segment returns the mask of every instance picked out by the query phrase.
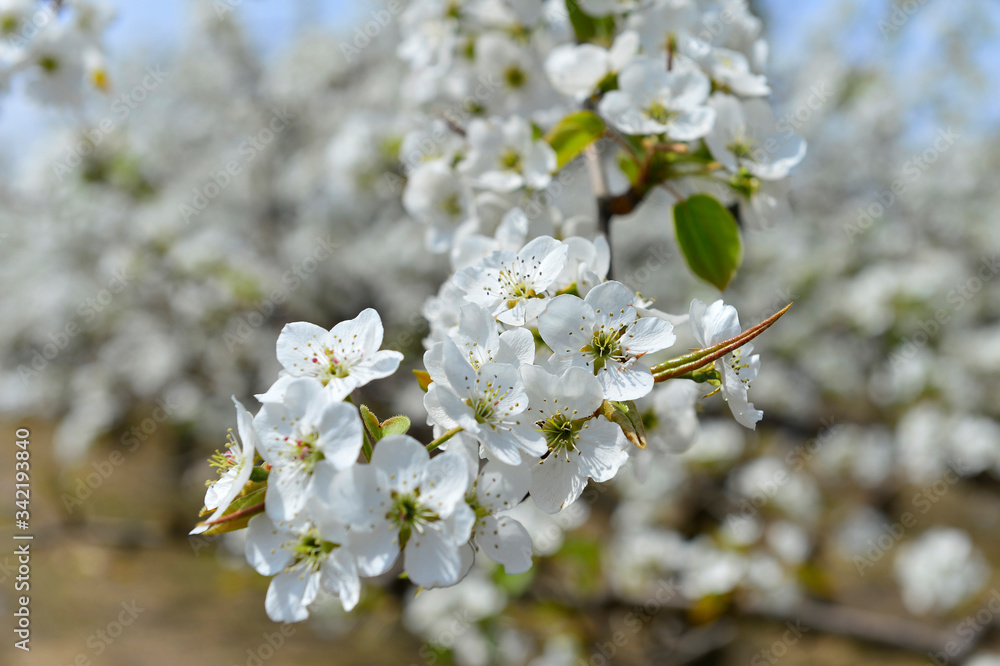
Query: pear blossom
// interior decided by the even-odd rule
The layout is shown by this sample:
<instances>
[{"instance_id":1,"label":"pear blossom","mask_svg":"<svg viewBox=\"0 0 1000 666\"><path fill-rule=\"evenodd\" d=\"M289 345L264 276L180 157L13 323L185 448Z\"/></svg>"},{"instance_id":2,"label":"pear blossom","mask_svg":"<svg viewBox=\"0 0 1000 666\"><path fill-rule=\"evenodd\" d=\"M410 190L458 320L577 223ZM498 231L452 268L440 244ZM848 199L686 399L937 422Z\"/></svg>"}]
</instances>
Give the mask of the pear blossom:
<instances>
[{"instance_id":1,"label":"pear blossom","mask_svg":"<svg viewBox=\"0 0 1000 666\"><path fill-rule=\"evenodd\" d=\"M528 329L520 328L499 332L496 321L489 312L480 306L473 304L467 304L461 308L458 329L449 339L465 356L466 361L477 371L486 363L510 364L516 366L533 362L535 351L534 337ZM424 363L433 381L437 383L449 383L444 363L446 343L443 341L434 345L424 356Z\"/></svg>"},{"instance_id":2,"label":"pear blossom","mask_svg":"<svg viewBox=\"0 0 1000 666\"><path fill-rule=\"evenodd\" d=\"M735 174L744 166L752 176L766 180L778 180L786 177L792 167L801 162L805 155L806 147L804 140L796 134L789 132L779 132L769 106L762 100L741 100L723 93L715 93L709 101L709 105L716 111L716 122L705 139L713 156Z\"/></svg>"},{"instance_id":3,"label":"pear blossom","mask_svg":"<svg viewBox=\"0 0 1000 666\"><path fill-rule=\"evenodd\" d=\"M720 89L744 97L761 97L769 95L771 91L765 76L751 71L749 62L745 55L737 51L719 47L710 48L708 55L704 60L709 75Z\"/></svg>"},{"instance_id":4,"label":"pear blossom","mask_svg":"<svg viewBox=\"0 0 1000 666\"><path fill-rule=\"evenodd\" d=\"M386 377L394 373L403 357L401 353L389 350L380 350L384 331L380 317L374 309L364 309L356 318L336 324L329 332L319 326L305 322L289 323L283 328L277 342L277 357L285 372L266 393L255 396L263 403L281 401L290 383L297 377L309 377L319 381L325 388L331 400L341 400L357 388L373 380Z\"/></svg>"},{"instance_id":5,"label":"pear blossom","mask_svg":"<svg viewBox=\"0 0 1000 666\"><path fill-rule=\"evenodd\" d=\"M958 528L932 527L915 539L901 545L894 562L894 572L902 590L902 598L907 609L916 614L932 612L941 614L956 607L982 589L990 579L991 569L983 555L966 532Z\"/></svg>"},{"instance_id":6,"label":"pear blossom","mask_svg":"<svg viewBox=\"0 0 1000 666\"><path fill-rule=\"evenodd\" d=\"M475 71L479 81L499 82L499 90L484 100L484 104L490 112L501 114L520 114L532 111L554 96L541 73L541 64L534 48L529 44L524 44L503 31L484 31L475 40Z\"/></svg>"},{"instance_id":7,"label":"pear blossom","mask_svg":"<svg viewBox=\"0 0 1000 666\"><path fill-rule=\"evenodd\" d=\"M556 359L586 368L597 375L605 398L612 400L635 400L648 394L655 383L651 371L638 361L645 355L665 349L674 343L673 325L657 317L639 317L634 305L635 293L620 282L610 281L593 288L584 299L568 294L554 297L539 320L539 335L555 353Z\"/></svg>"},{"instance_id":8,"label":"pear blossom","mask_svg":"<svg viewBox=\"0 0 1000 666\"><path fill-rule=\"evenodd\" d=\"M537 317L546 306L546 289L557 279L564 269L569 248L559 241L547 236L541 236L526 244L519 252L501 251L495 252L479 263L456 273L454 278L457 285L464 290L467 299L486 308L501 322L515 326L521 326Z\"/></svg>"},{"instance_id":9,"label":"pear blossom","mask_svg":"<svg viewBox=\"0 0 1000 666\"><path fill-rule=\"evenodd\" d=\"M637 55L639 48L639 34L633 31L625 31L616 38L610 49L589 43L560 45L551 51L545 63L545 70L553 86L561 93L582 100L594 93L598 85L610 75L617 73Z\"/></svg>"},{"instance_id":10,"label":"pear blossom","mask_svg":"<svg viewBox=\"0 0 1000 666\"><path fill-rule=\"evenodd\" d=\"M654 417L653 421L647 428L648 450L656 450L675 454L682 453L692 446L699 432L699 424L695 405L701 390L697 383L689 380L675 379L656 387L650 395Z\"/></svg>"},{"instance_id":11,"label":"pear blossom","mask_svg":"<svg viewBox=\"0 0 1000 666\"><path fill-rule=\"evenodd\" d=\"M608 92L598 106L600 114L625 134L638 135L663 134L676 141L691 141L705 136L711 131L716 111L705 105L710 89L710 81L700 70L693 68L677 68L668 72L662 62L648 58L640 58L628 65L618 76L619 90Z\"/></svg>"},{"instance_id":12,"label":"pear blossom","mask_svg":"<svg viewBox=\"0 0 1000 666\"><path fill-rule=\"evenodd\" d=\"M756 424L763 416L763 412L754 408L753 404L748 401L748 391L750 383L755 379L759 370L759 356L752 354L753 348L752 342L747 344L713 363L720 376L722 396L727 402L736 420L746 428L755 429ZM736 309L719 300L707 306L698 299L693 299L690 309L690 321L695 338L702 348L707 348L738 335L742 333Z\"/></svg>"},{"instance_id":13,"label":"pear blossom","mask_svg":"<svg viewBox=\"0 0 1000 666\"><path fill-rule=\"evenodd\" d=\"M602 283L606 280L610 267L611 252L607 241L603 236L599 236L592 241L578 236L573 236L562 241L568 246L566 266L557 280L550 288L557 291L570 288L575 286L576 292L584 296L594 287Z\"/></svg>"},{"instance_id":14,"label":"pear blossom","mask_svg":"<svg viewBox=\"0 0 1000 666\"><path fill-rule=\"evenodd\" d=\"M233 396L233 401L236 407L239 440L234 439L230 430L229 437L230 447L222 456L219 465L220 477L207 488L204 502L205 508L214 512L204 523L210 523L220 518L240 493L250 479L257 450L259 444L252 417L242 404ZM209 529L209 524L202 524L191 531L190 534L200 534Z\"/></svg>"},{"instance_id":15,"label":"pear blossom","mask_svg":"<svg viewBox=\"0 0 1000 666\"><path fill-rule=\"evenodd\" d=\"M377 442L370 465L356 465L334 475L326 469L317 494L323 508L351 527L351 548L357 558L358 571L365 576L377 576L389 571L401 552L404 556L404 567L412 582L424 587L448 586L457 583L465 572L459 548L468 542L475 517L464 498L468 485L468 469L463 457L449 451L431 459L423 445L407 435L390 435Z\"/></svg>"},{"instance_id":16,"label":"pear blossom","mask_svg":"<svg viewBox=\"0 0 1000 666\"><path fill-rule=\"evenodd\" d=\"M455 173L444 161L436 160L424 164L415 169L408 179L402 198L403 204L409 214L421 223L428 225L426 240L427 248L433 252L444 252L450 248L453 236L463 224L471 222L469 215L469 192Z\"/></svg>"},{"instance_id":17,"label":"pear blossom","mask_svg":"<svg viewBox=\"0 0 1000 666\"><path fill-rule=\"evenodd\" d=\"M277 524L266 513L254 517L249 521L245 550L247 560L260 574L274 577L269 585L264 604L271 621L288 623L304 621L309 615L308 609L322 588L337 596L346 611L354 609L360 597L360 582L353 555L348 547L349 537L345 527L329 520L309 522L293 527Z\"/></svg>"},{"instance_id":18,"label":"pear blossom","mask_svg":"<svg viewBox=\"0 0 1000 666\"><path fill-rule=\"evenodd\" d=\"M497 251L508 251L517 252L527 241L529 222L522 208L514 207L504 214L492 237L478 233L478 229L464 226L456 230L450 257L453 269L457 271L475 264Z\"/></svg>"},{"instance_id":19,"label":"pear blossom","mask_svg":"<svg viewBox=\"0 0 1000 666\"><path fill-rule=\"evenodd\" d=\"M544 437L550 453L531 470L531 495L537 507L548 513L555 513L569 505L582 494L588 478L600 482L609 481L628 460L627 441L620 428L601 416L593 416L604 401L602 386L591 373L581 367L571 367L559 374L553 374L539 366L522 366L521 374L529 402L522 419L533 423Z\"/></svg>"},{"instance_id":20,"label":"pear blossom","mask_svg":"<svg viewBox=\"0 0 1000 666\"><path fill-rule=\"evenodd\" d=\"M475 119L469 126L467 132L469 151L465 158L458 166L461 172L473 178L477 185L498 192L511 192L523 187L539 190L549 186L551 175L556 169L556 154L549 144L540 139L534 140L531 126L524 118L513 116L505 121L499 119L487 120Z\"/></svg>"},{"instance_id":21,"label":"pear blossom","mask_svg":"<svg viewBox=\"0 0 1000 666\"><path fill-rule=\"evenodd\" d=\"M525 423L518 417L527 407L528 401L516 366L502 363L485 363L478 368L469 363L454 342L444 342L444 370L449 382L448 386L433 382L423 400L430 417L435 423L447 427L458 426L481 443L489 457L511 465L518 465L522 460L521 451L537 458L547 451L544 440L531 424Z\"/></svg>"},{"instance_id":22,"label":"pear blossom","mask_svg":"<svg viewBox=\"0 0 1000 666\"><path fill-rule=\"evenodd\" d=\"M315 470L326 467L341 470L354 465L362 448L363 428L357 409L348 403L332 401L319 382L308 378L298 378L289 383L282 403L265 403L253 422L260 438L260 454L271 466L266 501L267 513L276 521L291 521L300 517L312 492Z\"/></svg>"},{"instance_id":23,"label":"pear blossom","mask_svg":"<svg viewBox=\"0 0 1000 666\"><path fill-rule=\"evenodd\" d=\"M476 553L481 553L504 566L505 572L510 575L526 572L531 566L533 549L531 536L522 524L509 513L519 504L529 492L531 480L530 465L509 466L497 461L490 461L483 468L476 479L474 491L467 494L466 499L475 512L476 520L469 543L465 548Z\"/></svg>"}]
</instances>

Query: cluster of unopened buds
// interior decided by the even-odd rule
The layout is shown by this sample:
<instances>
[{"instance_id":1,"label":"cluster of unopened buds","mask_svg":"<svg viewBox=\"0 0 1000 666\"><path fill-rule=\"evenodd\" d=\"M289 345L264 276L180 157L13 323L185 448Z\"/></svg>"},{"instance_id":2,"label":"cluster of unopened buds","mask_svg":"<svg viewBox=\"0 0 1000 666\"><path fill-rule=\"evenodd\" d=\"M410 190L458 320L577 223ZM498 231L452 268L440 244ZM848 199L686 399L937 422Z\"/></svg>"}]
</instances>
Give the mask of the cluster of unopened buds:
<instances>
[{"instance_id":1,"label":"cluster of unopened buds","mask_svg":"<svg viewBox=\"0 0 1000 666\"><path fill-rule=\"evenodd\" d=\"M395 373L403 357L398 351L382 350L383 324L372 308L328 330L309 323L288 323L277 340L277 358L285 370L267 391L255 397L263 404L255 417L237 402L239 440L213 460L221 476L207 489L204 513L213 512L193 533L217 533L247 527L246 558L262 575L274 576L266 597L266 611L274 621L302 621L322 588L335 595L348 611L360 601L361 579L389 573L402 554L404 574L422 588L449 586L461 581L479 555L490 557L512 575L531 568L532 543L527 531L509 512L529 496L541 511L556 513L580 497L588 481L607 482L630 460L630 451L646 446L642 417L635 403L664 381L681 377L717 386L740 422L752 429L763 414L748 401L747 392L759 364L749 341L779 318L782 313L742 333L735 309L720 301L707 305L694 300L687 318L660 313L624 284L606 279L607 246L575 237L564 241L542 236L516 250L497 250L451 277L444 289L461 301L456 322L427 343L423 371L415 372L435 439L425 444L408 435L411 420L401 415L383 421L350 398L355 389ZM675 343L674 324L687 320L701 348L655 365L649 360Z\"/></svg>"}]
</instances>

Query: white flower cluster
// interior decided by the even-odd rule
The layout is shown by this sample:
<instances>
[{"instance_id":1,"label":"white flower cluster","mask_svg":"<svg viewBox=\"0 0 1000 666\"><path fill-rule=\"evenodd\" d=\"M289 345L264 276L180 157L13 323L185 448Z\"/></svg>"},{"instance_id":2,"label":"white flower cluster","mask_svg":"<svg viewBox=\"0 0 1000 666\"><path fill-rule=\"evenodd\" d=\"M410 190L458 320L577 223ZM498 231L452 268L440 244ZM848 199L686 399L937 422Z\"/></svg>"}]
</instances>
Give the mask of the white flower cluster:
<instances>
[{"instance_id":1,"label":"white flower cluster","mask_svg":"<svg viewBox=\"0 0 1000 666\"><path fill-rule=\"evenodd\" d=\"M7 0L0 4L0 89L6 89L13 77L20 76L26 80L26 92L40 103L62 106L80 105L88 89L107 92L111 85L105 62L102 34L114 15L109 5L88 0L67 0L63 2L37 2L33 0Z\"/></svg>"},{"instance_id":2,"label":"white flower cluster","mask_svg":"<svg viewBox=\"0 0 1000 666\"><path fill-rule=\"evenodd\" d=\"M432 320L442 339L431 342L424 358L428 384L424 402L436 439L426 446L395 428L350 403L353 390L395 372L403 355L382 349L383 325L371 308L329 330L307 323L287 324L277 342L277 357L284 369L276 382L257 398L264 404L254 419L237 403L241 441L217 459L221 475L206 493L205 508L215 512L195 533L251 511L246 557L261 574L275 576L265 601L269 616L276 621L301 621L322 587L338 596L348 611L359 601L359 578L387 574L402 553L406 576L421 587L452 586L467 575L478 552L503 565L508 573L522 573L531 567L532 539L511 512L530 495L536 508L556 514L580 497L588 481L609 482L629 460L630 445L616 412L637 414L634 402L650 394L656 380L647 359L675 343L674 325L643 305L639 296L620 282L605 280L601 246L576 237L563 242L544 235L515 250L496 250L454 275L442 291L454 296L457 325ZM746 402L747 382L756 371L757 359L741 364L738 351L715 372L737 417L751 428L761 414ZM707 307L696 299L690 312L697 340L708 347L740 333L735 310L719 301ZM249 495L263 490L253 481L256 453L263 461L256 478L267 478L262 504L247 506ZM535 330L545 346L536 350Z\"/></svg>"},{"instance_id":3,"label":"white flower cluster","mask_svg":"<svg viewBox=\"0 0 1000 666\"><path fill-rule=\"evenodd\" d=\"M461 245L466 236L492 232L498 200L535 209L531 221L559 227L577 213L573 200L560 201L552 179L563 165L545 134L577 109L594 110L624 150L616 157L609 149L601 158L612 182L647 187L657 182L638 182L625 163L653 180L674 180L685 195L707 192L729 205L740 203L747 222L759 226L781 215L787 206L782 181L805 156L806 144L797 134L778 125L765 98L771 93L763 71L767 49L758 19L749 13L746 2L698 2L694 0L656 0L652 2L534 2L417 0L403 13L399 54L411 67L407 97L418 101L431 119L402 140L400 158L410 170L402 200L410 216L428 226L427 245L437 252ZM659 167L658 151L678 157Z\"/></svg>"},{"instance_id":4,"label":"white flower cluster","mask_svg":"<svg viewBox=\"0 0 1000 666\"><path fill-rule=\"evenodd\" d=\"M409 82L430 116L402 138L400 152L406 182L401 201L411 216L426 224L429 249L448 253L453 273L423 309L430 326L424 358L424 404L435 439L425 446L406 434L410 423L400 416L382 423L363 406L349 404L352 390L396 371L402 355L381 349L382 322L372 309L328 331L303 322L286 326L278 340L278 358L285 371L268 391L256 397L264 404L242 441L254 441L263 463L255 473L245 446L220 457L221 478L205 500L214 515L197 529L206 530L252 513L246 555L261 574L275 575L265 603L272 619L302 621L321 587L338 596L347 610L359 602L359 579L388 573L401 555L406 576L421 587L447 587L465 578L480 553L518 574L530 568L534 544L516 509L528 497L544 513L555 514L580 498L589 480L608 482L647 444L637 400L652 399L658 423L683 425L685 442L662 447L677 450L689 445L697 426L691 390L669 388L653 396L654 384L681 376L718 386L740 424L752 429L763 415L746 398L760 363L747 339L726 347L742 334L736 310L720 301L707 305L695 299L686 317L659 312L630 287L610 279L611 252L607 239L572 233L586 227L570 201L560 201L553 176L573 156L545 133L583 107L599 130L581 138L587 144L608 133L627 147L642 175L632 178L624 166L617 175L629 180L639 202L659 180L673 179L689 195L705 190L731 204L738 195L752 202L763 180L780 180L803 157L804 145L797 136L769 145L765 79L733 44L755 45L759 26L744 12L724 43L711 44L694 35L695 3L675 2L637 6L566 3L590 29L551 4L485 2L414 2L403 15L400 53L412 66ZM674 325L688 322L698 350L722 350L710 358L683 356L657 367L651 359L676 342ZM657 157L662 153L689 162L697 171L677 171ZM580 33L603 25L603 38ZM599 171L616 162L598 154ZM251 506L251 494L264 493L264 501ZM578 43L569 45L571 23Z\"/></svg>"}]
</instances>

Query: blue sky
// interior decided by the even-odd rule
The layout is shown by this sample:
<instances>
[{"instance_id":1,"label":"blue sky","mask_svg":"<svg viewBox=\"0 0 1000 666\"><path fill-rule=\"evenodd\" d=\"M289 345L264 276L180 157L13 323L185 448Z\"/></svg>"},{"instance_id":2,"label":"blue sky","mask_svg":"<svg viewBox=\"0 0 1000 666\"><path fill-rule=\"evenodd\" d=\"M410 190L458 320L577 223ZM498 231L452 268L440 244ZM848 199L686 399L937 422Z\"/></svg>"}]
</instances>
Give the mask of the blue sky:
<instances>
[{"instance_id":1,"label":"blue sky","mask_svg":"<svg viewBox=\"0 0 1000 666\"><path fill-rule=\"evenodd\" d=\"M782 37L771 41L771 57L778 70L792 68L798 55L808 49L817 32L833 27L837 6L852 5L856 10L841 41L843 57L854 62L909 68L917 73L928 63L940 62L940 47L937 38L942 23L953 19L970 0L926 0L905 27L905 39L886 41L878 29L878 22L889 15L892 0L761 0L758 4L765 16L771 33ZM265 53L280 50L305 25L348 30L376 4L345 0L214 0L236 5L236 11L247 27L252 40ZM112 59L147 49L168 49L183 39L190 3L200 1L209 2L213 0L158 0L154 2L130 2L112 0L119 14L108 33L108 45ZM39 108L24 98L16 88L0 105L0 140L14 156L27 150L49 122L66 122L54 112ZM1000 88L1000 76L992 66L996 81L989 81L978 111L983 121L994 122L1000 117L1000 95L987 94ZM977 56L985 62L998 60L998 46ZM920 109L914 109L914 120L919 120ZM1000 18L1000 7L994 14Z\"/></svg>"}]
</instances>

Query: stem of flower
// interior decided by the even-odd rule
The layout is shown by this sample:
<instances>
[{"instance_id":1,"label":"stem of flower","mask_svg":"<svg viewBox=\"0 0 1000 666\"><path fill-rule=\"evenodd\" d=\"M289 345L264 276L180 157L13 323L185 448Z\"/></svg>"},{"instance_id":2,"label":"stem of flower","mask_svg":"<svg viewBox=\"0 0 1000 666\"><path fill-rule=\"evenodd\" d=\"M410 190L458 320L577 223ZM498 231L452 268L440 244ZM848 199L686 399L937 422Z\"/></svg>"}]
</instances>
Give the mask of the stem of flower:
<instances>
[{"instance_id":1,"label":"stem of flower","mask_svg":"<svg viewBox=\"0 0 1000 666\"><path fill-rule=\"evenodd\" d=\"M449 430L439 437L428 444L426 448L429 452L434 450L446 442L454 436L463 430L461 427L456 427Z\"/></svg>"},{"instance_id":2,"label":"stem of flower","mask_svg":"<svg viewBox=\"0 0 1000 666\"><path fill-rule=\"evenodd\" d=\"M213 526L228 522L234 521L247 516L251 516L256 514L263 513L265 509L265 502L261 502L258 504L254 505L212 521L205 522L204 525Z\"/></svg>"},{"instance_id":3,"label":"stem of flower","mask_svg":"<svg viewBox=\"0 0 1000 666\"><path fill-rule=\"evenodd\" d=\"M599 230L611 249L611 232L610 228L612 216L606 178L600 156L595 144L591 144L585 149L595 197L597 201ZM613 261L609 264L608 279L612 279Z\"/></svg>"},{"instance_id":4,"label":"stem of flower","mask_svg":"<svg viewBox=\"0 0 1000 666\"><path fill-rule=\"evenodd\" d=\"M364 419L361 419L363 424L364 437L362 443L362 452L366 461L370 463L373 454L374 436L370 432L367 424ZM343 400L353 405L354 401L350 395L349 395Z\"/></svg>"}]
</instances>

